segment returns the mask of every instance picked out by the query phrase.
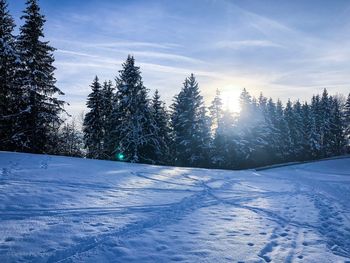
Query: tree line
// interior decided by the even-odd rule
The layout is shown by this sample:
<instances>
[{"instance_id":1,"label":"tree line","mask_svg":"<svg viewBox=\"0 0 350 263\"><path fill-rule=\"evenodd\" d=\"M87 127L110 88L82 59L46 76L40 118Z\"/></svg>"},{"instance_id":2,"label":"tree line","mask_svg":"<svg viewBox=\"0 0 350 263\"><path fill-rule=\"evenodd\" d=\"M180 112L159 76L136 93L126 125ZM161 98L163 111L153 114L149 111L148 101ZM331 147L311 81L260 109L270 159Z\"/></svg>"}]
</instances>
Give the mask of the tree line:
<instances>
[{"instance_id":1,"label":"tree line","mask_svg":"<svg viewBox=\"0 0 350 263\"><path fill-rule=\"evenodd\" d=\"M210 168L240 169L284 162L303 161L329 157L345 153L349 138L350 110L350 93L345 103L337 96L330 96L325 88L321 95L314 95L310 102L288 101L284 107L280 100L274 101L261 95L257 98L252 97L244 88L240 96L240 114L234 114L224 109L219 90L208 109L204 104L204 100L200 93L198 82L193 74L185 79L181 90L174 98L172 104L168 110L156 89L153 98L149 98L149 90L143 85L140 68L136 66L134 57L129 55L117 77L115 86L111 81L101 84L97 76L91 85L92 91L88 97L87 106L89 110L84 119L84 139L88 157L99 159L116 159L134 162Z\"/></svg>"},{"instance_id":2,"label":"tree line","mask_svg":"<svg viewBox=\"0 0 350 263\"><path fill-rule=\"evenodd\" d=\"M0 150L55 154L71 156L82 156L90 158L169 165L214 168L239 169L283 162L311 160L342 154L348 150L350 131L350 94L344 102L336 96L330 96L326 90L320 95L313 96L310 102L288 101L284 107L280 100L274 101L261 95L257 98L252 97L244 88L240 97L240 114L235 114L223 109L219 90L210 106L206 107L197 82L193 73L186 78L180 91L174 98L172 103L168 109L157 91L150 97L149 91L143 84L140 68L136 66L134 57L129 56L116 77L116 82L106 81L102 83L96 76L91 85L92 90L87 99L88 112L82 120L82 131L76 121L65 122L63 117L66 113L64 108L65 102L59 98L63 93L56 85L54 61L53 53L55 49L45 40L43 30L45 19L36 0L27 0L26 7L21 18L23 22L18 35L14 35L14 21L8 10L6 0L0 0Z\"/></svg>"}]
</instances>

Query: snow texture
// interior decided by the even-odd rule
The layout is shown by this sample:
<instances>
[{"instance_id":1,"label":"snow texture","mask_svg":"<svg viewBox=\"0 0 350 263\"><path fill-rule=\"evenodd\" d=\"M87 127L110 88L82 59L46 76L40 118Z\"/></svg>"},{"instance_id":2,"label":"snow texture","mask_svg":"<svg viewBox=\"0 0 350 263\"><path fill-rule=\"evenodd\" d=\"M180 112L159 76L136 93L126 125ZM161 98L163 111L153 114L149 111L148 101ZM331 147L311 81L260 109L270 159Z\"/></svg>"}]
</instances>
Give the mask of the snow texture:
<instances>
[{"instance_id":1,"label":"snow texture","mask_svg":"<svg viewBox=\"0 0 350 263\"><path fill-rule=\"evenodd\" d=\"M0 262L170 262L174 261L193 262L350 262L350 160L346 158L263 170L227 171L154 166L41 155L0 152Z\"/></svg>"}]
</instances>

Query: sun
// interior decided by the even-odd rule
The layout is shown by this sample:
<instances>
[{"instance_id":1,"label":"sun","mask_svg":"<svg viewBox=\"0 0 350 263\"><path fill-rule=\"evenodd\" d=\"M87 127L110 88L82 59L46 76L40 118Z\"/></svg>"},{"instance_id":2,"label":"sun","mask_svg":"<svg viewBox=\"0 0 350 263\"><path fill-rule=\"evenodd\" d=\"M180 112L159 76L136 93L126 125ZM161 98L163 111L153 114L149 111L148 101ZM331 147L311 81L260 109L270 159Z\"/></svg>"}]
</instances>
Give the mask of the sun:
<instances>
[{"instance_id":1,"label":"sun","mask_svg":"<svg viewBox=\"0 0 350 263\"><path fill-rule=\"evenodd\" d=\"M231 111L229 112L239 113L241 109L240 108L239 100L240 94L240 90L235 88L234 88L230 87L232 88L223 89L223 90L221 93L221 97L223 104L223 109L226 110Z\"/></svg>"}]
</instances>

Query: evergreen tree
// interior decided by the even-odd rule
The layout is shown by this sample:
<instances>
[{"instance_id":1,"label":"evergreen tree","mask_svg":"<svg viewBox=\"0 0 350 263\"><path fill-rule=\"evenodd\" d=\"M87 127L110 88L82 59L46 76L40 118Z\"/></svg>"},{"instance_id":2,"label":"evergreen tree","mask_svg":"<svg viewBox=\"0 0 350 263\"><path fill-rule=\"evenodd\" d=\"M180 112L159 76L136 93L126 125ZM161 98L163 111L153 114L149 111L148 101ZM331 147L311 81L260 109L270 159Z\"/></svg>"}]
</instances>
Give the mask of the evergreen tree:
<instances>
[{"instance_id":1,"label":"evergreen tree","mask_svg":"<svg viewBox=\"0 0 350 263\"><path fill-rule=\"evenodd\" d=\"M28 0L26 3L27 6L23 16L21 17L24 21L24 25L20 28L20 34L17 42L17 46L22 62L22 66L19 71L19 76L25 99L24 104L25 112L20 120L20 125L23 129L24 136L21 144L26 151L38 153L47 152L54 140L51 136L62 122L60 115L64 110L63 108L64 102L55 97L57 95L63 95L62 91L55 86L56 80L54 76L55 67L53 65L54 59L53 54L54 48L50 46L48 42L41 40L44 38L43 29L45 21L44 16L40 14L40 9L36 0Z\"/></svg>"},{"instance_id":2,"label":"evergreen tree","mask_svg":"<svg viewBox=\"0 0 350 263\"><path fill-rule=\"evenodd\" d=\"M266 132L267 150L270 154L268 155L270 160L269 161L269 162L274 163L280 161L282 157L282 153L280 151L280 142L281 136L280 132L281 132L278 128L277 108L275 103L273 102L272 98L270 98L267 103L265 112Z\"/></svg>"},{"instance_id":3,"label":"evergreen tree","mask_svg":"<svg viewBox=\"0 0 350 263\"><path fill-rule=\"evenodd\" d=\"M338 99L331 97L330 100L331 107L330 126L330 132L331 136L330 143L330 149L331 155L339 155L343 153L346 142L344 131L344 127L341 110L340 109L340 105Z\"/></svg>"},{"instance_id":4,"label":"evergreen tree","mask_svg":"<svg viewBox=\"0 0 350 263\"><path fill-rule=\"evenodd\" d=\"M277 100L276 107L276 126L278 133L278 139L277 137L278 143L278 161L283 162L287 161L288 160L288 156L290 156L290 150L289 146L291 145L291 141L290 132L288 128L288 126L284 116L284 112L282 102L279 100Z\"/></svg>"},{"instance_id":5,"label":"evergreen tree","mask_svg":"<svg viewBox=\"0 0 350 263\"><path fill-rule=\"evenodd\" d=\"M154 163L153 153L159 151L160 144L158 140L157 128L154 121L148 97L148 91L143 84L139 67L135 66L135 58L129 55L117 79L117 83L116 104L113 111L113 119L114 123L113 138L116 143L114 152L120 157L117 159L124 159L133 162L141 162Z\"/></svg>"},{"instance_id":6,"label":"evergreen tree","mask_svg":"<svg viewBox=\"0 0 350 263\"><path fill-rule=\"evenodd\" d=\"M311 110L312 114L315 124L315 137L317 140L317 147L315 148L315 152L311 155L315 158L320 158L322 154L321 152L322 148L322 142L321 140L322 136L323 118L321 110L320 96L315 94L312 98L311 103Z\"/></svg>"},{"instance_id":7,"label":"evergreen tree","mask_svg":"<svg viewBox=\"0 0 350 263\"><path fill-rule=\"evenodd\" d=\"M104 157L103 152L103 144L104 132L103 127L104 123L103 114L103 96L102 89L101 85L97 76L96 76L91 86L92 90L88 97L87 106L90 111L85 115L83 126L84 137L85 147L87 150L87 158L101 159Z\"/></svg>"},{"instance_id":8,"label":"evergreen tree","mask_svg":"<svg viewBox=\"0 0 350 263\"><path fill-rule=\"evenodd\" d=\"M101 93L101 105L102 131L103 135L102 142L102 155L104 159L111 159L113 156L114 147L113 142L113 115L112 117L113 110L113 106L115 102L115 98L114 89L112 82L110 80L109 82L105 81L102 88Z\"/></svg>"},{"instance_id":9,"label":"evergreen tree","mask_svg":"<svg viewBox=\"0 0 350 263\"><path fill-rule=\"evenodd\" d=\"M234 127L235 122L234 118L231 113L232 112L227 111L223 111L221 117L218 122L218 126L216 130L215 129L215 134L212 143L211 152L211 162L215 168L221 168L230 169L238 167L238 163L236 149L235 139L234 134L235 134Z\"/></svg>"},{"instance_id":10,"label":"evergreen tree","mask_svg":"<svg viewBox=\"0 0 350 263\"><path fill-rule=\"evenodd\" d=\"M208 143L204 138L209 138L209 128L205 126L209 123L205 119L205 112L203 99L200 94L198 84L193 74L185 80L182 91L174 98L174 102L172 106L172 113L171 120L174 142L175 160L175 164L181 166L198 166L206 161L205 151L208 151Z\"/></svg>"},{"instance_id":11,"label":"evergreen tree","mask_svg":"<svg viewBox=\"0 0 350 263\"><path fill-rule=\"evenodd\" d=\"M303 135L302 144L303 150L302 159L304 160L308 160L316 158L318 152L320 147L319 144L320 139L317 132L316 125L315 117L313 113L312 108L305 102L302 106L302 137Z\"/></svg>"},{"instance_id":12,"label":"evergreen tree","mask_svg":"<svg viewBox=\"0 0 350 263\"><path fill-rule=\"evenodd\" d=\"M295 160L296 156L295 143L296 138L297 138L296 134L297 134L296 128L294 122L294 115L292 102L289 99L284 110L284 115L287 126L289 131L290 137L290 145L288 145L288 147L290 150L288 159L291 160Z\"/></svg>"},{"instance_id":13,"label":"evergreen tree","mask_svg":"<svg viewBox=\"0 0 350 263\"><path fill-rule=\"evenodd\" d=\"M240 164L240 168L244 168L253 166L263 165L268 162L266 152L268 144L267 138L268 134L268 127L265 120L264 116L264 112L260 109L259 105L256 99L251 97L249 93L244 88L240 96L240 103L241 111L235 128L236 140L235 142L239 156L237 156Z\"/></svg>"},{"instance_id":14,"label":"evergreen tree","mask_svg":"<svg viewBox=\"0 0 350 263\"><path fill-rule=\"evenodd\" d=\"M350 92L347 98L346 102L344 106L343 115L344 128L344 132L346 147L348 148L348 152L350 152Z\"/></svg>"},{"instance_id":15,"label":"evergreen tree","mask_svg":"<svg viewBox=\"0 0 350 263\"><path fill-rule=\"evenodd\" d=\"M223 112L222 106L223 106L222 100L220 96L220 92L217 88L216 93L216 94L209 108L211 123L211 129L212 133L215 133L216 128L217 129L220 119L222 118Z\"/></svg>"},{"instance_id":16,"label":"evergreen tree","mask_svg":"<svg viewBox=\"0 0 350 263\"><path fill-rule=\"evenodd\" d=\"M214 166L219 168L223 166L225 157L223 155L223 146L224 148L223 139L222 127L223 121L223 111L222 107L223 105L222 100L220 96L220 92L217 88L216 94L209 108L210 116L210 125L212 137L210 141L210 156L211 162Z\"/></svg>"},{"instance_id":17,"label":"evergreen tree","mask_svg":"<svg viewBox=\"0 0 350 263\"><path fill-rule=\"evenodd\" d=\"M321 99L320 104L322 122L321 125L321 145L322 157L326 157L330 156L330 141L331 137L330 130L330 112L331 114L330 101L328 95L328 93L326 89L324 89Z\"/></svg>"},{"instance_id":18,"label":"evergreen tree","mask_svg":"<svg viewBox=\"0 0 350 263\"><path fill-rule=\"evenodd\" d=\"M17 69L20 63L18 54L15 47L15 37L13 36L14 22L7 9L7 4L5 0L0 0L0 150L17 150L18 148L17 142L20 136L21 128L18 124L18 120L21 114L22 98L22 90L21 90L18 82Z\"/></svg>"},{"instance_id":19,"label":"evergreen tree","mask_svg":"<svg viewBox=\"0 0 350 263\"><path fill-rule=\"evenodd\" d=\"M303 123L302 106L299 100L298 100L294 103L293 107L293 111L294 119L292 123L293 126L291 132L291 137L296 160L302 160L303 154L303 133L302 135L303 127Z\"/></svg>"},{"instance_id":20,"label":"evergreen tree","mask_svg":"<svg viewBox=\"0 0 350 263\"><path fill-rule=\"evenodd\" d=\"M171 143L169 121L169 115L166 108L165 103L161 101L160 96L158 90L156 90L152 99L151 106L153 118L157 129L158 138L159 146L160 146L154 154L155 155L153 158L157 163L166 164L171 163L170 148Z\"/></svg>"}]
</instances>

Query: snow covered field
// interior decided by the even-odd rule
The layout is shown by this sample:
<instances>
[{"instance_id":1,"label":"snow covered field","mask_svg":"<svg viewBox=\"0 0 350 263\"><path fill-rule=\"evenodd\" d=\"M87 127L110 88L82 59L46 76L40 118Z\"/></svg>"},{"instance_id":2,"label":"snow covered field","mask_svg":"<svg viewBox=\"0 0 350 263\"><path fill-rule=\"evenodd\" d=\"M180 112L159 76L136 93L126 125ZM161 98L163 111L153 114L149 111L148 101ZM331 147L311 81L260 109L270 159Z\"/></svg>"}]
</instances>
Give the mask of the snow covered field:
<instances>
[{"instance_id":1,"label":"snow covered field","mask_svg":"<svg viewBox=\"0 0 350 263\"><path fill-rule=\"evenodd\" d=\"M0 262L168 262L172 261L199 262L350 262L350 159L339 159L259 171L227 171L162 167L61 157L1 152L0 157Z\"/></svg>"}]
</instances>

